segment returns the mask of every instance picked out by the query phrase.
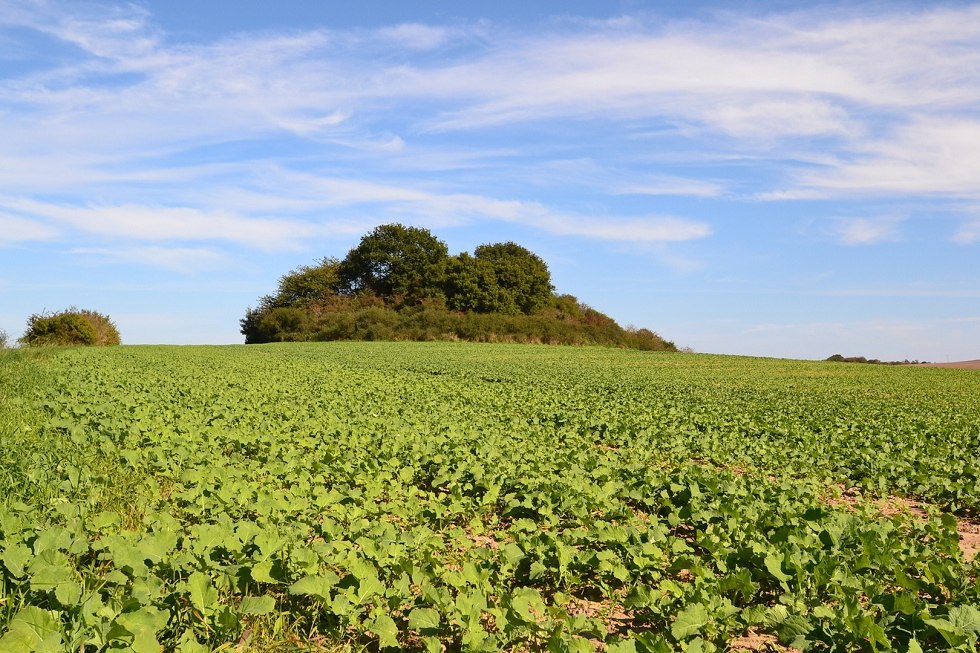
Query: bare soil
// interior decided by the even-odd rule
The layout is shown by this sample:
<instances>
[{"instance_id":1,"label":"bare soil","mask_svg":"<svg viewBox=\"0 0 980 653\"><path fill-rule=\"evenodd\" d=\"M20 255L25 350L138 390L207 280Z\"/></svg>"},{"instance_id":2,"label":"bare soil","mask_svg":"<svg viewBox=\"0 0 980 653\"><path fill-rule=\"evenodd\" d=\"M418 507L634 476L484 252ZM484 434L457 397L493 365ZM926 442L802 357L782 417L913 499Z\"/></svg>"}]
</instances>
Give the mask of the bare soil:
<instances>
[{"instance_id":1,"label":"bare soil","mask_svg":"<svg viewBox=\"0 0 980 653\"><path fill-rule=\"evenodd\" d=\"M940 367L947 368L970 369L980 369L980 359L974 360L943 363L926 363L920 364L920 366L927 367Z\"/></svg>"},{"instance_id":2,"label":"bare soil","mask_svg":"<svg viewBox=\"0 0 980 653\"><path fill-rule=\"evenodd\" d=\"M781 646L775 636L770 634L760 634L750 628L745 635L734 639L728 645L728 651L748 651L763 652L768 651L775 652L798 653L797 649Z\"/></svg>"},{"instance_id":3,"label":"bare soil","mask_svg":"<svg viewBox=\"0 0 980 653\"><path fill-rule=\"evenodd\" d=\"M878 499L874 502L883 515L888 517L903 513L907 513L922 521L927 518L927 504L909 499L894 496L883 499ZM968 519L957 519L957 532L959 536L959 546L966 560L970 561L980 553L980 521ZM860 502L860 496L854 489L839 486L843 493L840 499L829 499L826 503L836 506L845 506L852 509Z\"/></svg>"}]
</instances>

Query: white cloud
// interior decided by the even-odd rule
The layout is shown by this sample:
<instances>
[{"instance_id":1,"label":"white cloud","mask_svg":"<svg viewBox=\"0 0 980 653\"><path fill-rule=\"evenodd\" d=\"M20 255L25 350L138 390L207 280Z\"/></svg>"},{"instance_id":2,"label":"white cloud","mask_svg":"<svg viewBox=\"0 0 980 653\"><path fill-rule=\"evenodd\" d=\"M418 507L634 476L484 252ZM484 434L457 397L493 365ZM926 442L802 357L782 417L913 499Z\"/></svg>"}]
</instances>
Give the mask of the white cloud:
<instances>
[{"instance_id":1,"label":"white cloud","mask_svg":"<svg viewBox=\"0 0 980 653\"><path fill-rule=\"evenodd\" d=\"M184 273L188 273L215 268L227 262L227 256L221 252L213 249L151 246L129 246L116 248L77 248L70 250L72 254L94 257L100 262L135 263Z\"/></svg>"},{"instance_id":2,"label":"white cloud","mask_svg":"<svg viewBox=\"0 0 980 653\"><path fill-rule=\"evenodd\" d=\"M980 198L980 120L938 116L917 118L908 123L899 125L883 137L866 143L863 150L853 161L840 163L829 169L811 173L800 178L802 185L827 193L903 195L938 194L954 197Z\"/></svg>"},{"instance_id":3,"label":"white cloud","mask_svg":"<svg viewBox=\"0 0 980 653\"><path fill-rule=\"evenodd\" d=\"M84 233L141 240L219 240L272 249L295 247L315 235L347 232L380 216L339 211L354 206L384 207L398 217L450 225L472 220L524 221L553 234L666 243L709 236L707 224L675 217L597 219L530 202L489 197L478 181L385 180L378 172L308 174L279 189L264 174L280 180L276 152L239 156L233 146L293 136L300 142L337 148L313 158L320 163L339 150L362 171L397 161L402 170L434 165L411 141L430 130L456 130L465 138L491 127L565 119L602 121L615 127L611 150L651 132L678 139L680 148L665 157L726 155L762 166L786 159L822 164L776 179L783 187L755 192L762 199L799 200L854 194L980 196L980 124L975 117L980 91L980 6L949 6L917 11L813 11L653 25L640 19L564 23L544 34L408 23L376 30L241 34L205 43L174 43L152 25L152 17L140 8L45 3L13 6L0 23L32 29L80 48L74 60L0 80L0 193L66 197L65 201L24 200L6 210ZM611 165L599 175L580 174L581 186L608 194L718 198L735 185L721 174L709 181L662 173L623 175ZM896 225L873 218L836 222L836 235L847 244L867 244L896 236ZM526 147L493 145L498 167L531 170L539 163ZM188 152L229 146L209 164L187 165ZM955 237L959 243L975 239L967 225ZM440 165L449 171L463 147ZM378 55L394 45L398 54Z\"/></svg>"},{"instance_id":4,"label":"white cloud","mask_svg":"<svg viewBox=\"0 0 980 653\"><path fill-rule=\"evenodd\" d=\"M962 224L953 237L953 241L959 244L968 245L980 242L980 219L976 219Z\"/></svg>"},{"instance_id":5,"label":"white cloud","mask_svg":"<svg viewBox=\"0 0 980 653\"><path fill-rule=\"evenodd\" d=\"M624 241L638 243L653 243L676 242L703 238L712 234L711 228L706 223L669 217L652 217L644 219L619 219L601 220L555 215L541 217L533 221L535 226L555 234L581 236L605 240Z\"/></svg>"},{"instance_id":6,"label":"white cloud","mask_svg":"<svg viewBox=\"0 0 980 653\"><path fill-rule=\"evenodd\" d=\"M380 29L373 36L391 44L415 50L431 50L445 44L450 38L452 34L450 29L415 23L405 23L398 25Z\"/></svg>"},{"instance_id":7,"label":"white cloud","mask_svg":"<svg viewBox=\"0 0 980 653\"><path fill-rule=\"evenodd\" d=\"M195 208L134 205L89 204L81 206L57 204L22 198L0 198L0 202L7 210L30 216L41 217L48 221L79 232L111 239L127 239L141 241L177 241L216 240L244 244L252 247L271 250L299 248L304 239L323 232L322 228L306 222L246 217L223 211L203 211Z\"/></svg>"},{"instance_id":8,"label":"white cloud","mask_svg":"<svg viewBox=\"0 0 980 653\"><path fill-rule=\"evenodd\" d=\"M47 240L56 237L60 232L47 224L6 213L0 213L0 244L26 241Z\"/></svg>"},{"instance_id":9,"label":"white cloud","mask_svg":"<svg viewBox=\"0 0 980 653\"><path fill-rule=\"evenodd\" d=\"M892 217L878 217L876 218L839 218L835 220L832 229L834 235L843 245L873 245L884 241L895 240L898 236L898 227L903 220Z\"/></svg>"}]
</instances>

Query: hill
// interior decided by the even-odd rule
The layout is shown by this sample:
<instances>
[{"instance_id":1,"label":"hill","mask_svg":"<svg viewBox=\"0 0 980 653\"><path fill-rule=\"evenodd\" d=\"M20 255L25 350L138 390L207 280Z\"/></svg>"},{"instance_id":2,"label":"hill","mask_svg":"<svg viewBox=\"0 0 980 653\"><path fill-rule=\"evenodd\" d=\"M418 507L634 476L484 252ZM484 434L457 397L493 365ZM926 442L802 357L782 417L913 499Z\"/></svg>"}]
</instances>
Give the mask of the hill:
<instances>
[{"instance_id":1,"label":"hill","mask_svg":"<svg viewBox=\"0 0 980 653\"><path fill-rule=\"evenodd\" d=\"M445 340L611 346L656 351L677 351L676 346L648 329L623 328L613 319L579 301L571 294L555 294L547 264L534 253L513 242L480 245L474 252L449 255L447 246L425 229L388 223L365 235L343 260L325 258L312 265L302 266L281 277L276 294L260 297L257 308L248 308L240 326L247 344L289 341L375 340Z\"/></svg>"}]
</instances>

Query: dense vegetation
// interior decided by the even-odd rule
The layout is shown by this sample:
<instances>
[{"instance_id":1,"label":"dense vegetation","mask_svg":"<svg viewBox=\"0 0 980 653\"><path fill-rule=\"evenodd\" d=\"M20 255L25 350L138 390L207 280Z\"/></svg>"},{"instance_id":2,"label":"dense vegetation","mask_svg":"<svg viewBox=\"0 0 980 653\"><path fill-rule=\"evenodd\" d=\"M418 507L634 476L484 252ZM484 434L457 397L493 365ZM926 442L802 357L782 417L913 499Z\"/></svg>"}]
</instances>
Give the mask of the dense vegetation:
<instances>
[{"instance_id":1,"label":"dense vegetation","mask_svg":"<svg viewBox=\"0 0 980 653\"><path fill-rule=\"evenodd\" d=\"M980 375L970 371L643 353L623 350L439 343L317 343L244 347L141 347L11 351L0 355L0 632L1 651L360 650L723 651L753 645L755 650L910 651L975 651L980 630L980 565L958 547L957 522L980 514ZM883 510L888 505L915 498L915 512Z\"/></svg>"},{"instance_id":2,"label":"dense vegetation","mask_svg":"<svg viewBox=\"0 0 980 653\"><path fill-rule=\"evenodd\" d=\"M281 277L277 293L260 298L258 308L249 308L240 325L247 344L286 341L362 340L463 340L489 342L531 342L553 344L599 344L650 350L676 350L674 344L645 329L623 329L613 319L579 302L573 295L555 295L547 265L539 256L512 242L480 245L472 254L449 255L447 246L425 229L389 223L373 230L342 260L325 258L311 266L302 266Z\"/></svg>"},{"instance_id":3,"label":"dense vegetation","mask_svg":"<svg viewBox=\"0 0 980 653\"><path fill-rule=\"evenodd\" d=\"M21 343L30 346L72 346L76 345L91 346L107 346L120 344L120 335L115 325L109 317L99 312L71 307L60 312L52 313L33 314L28 319L26 332L20 339Z\"/></svg>"}]
</instances>

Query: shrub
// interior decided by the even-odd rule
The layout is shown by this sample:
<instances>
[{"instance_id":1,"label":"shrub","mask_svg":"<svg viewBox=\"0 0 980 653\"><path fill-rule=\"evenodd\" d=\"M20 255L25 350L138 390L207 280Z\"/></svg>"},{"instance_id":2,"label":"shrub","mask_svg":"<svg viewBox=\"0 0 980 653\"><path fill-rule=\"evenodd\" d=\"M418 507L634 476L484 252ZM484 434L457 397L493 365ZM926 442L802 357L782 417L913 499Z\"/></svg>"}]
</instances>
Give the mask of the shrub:
<instances>
[{"instance_id":1,"label":"shrub","mask_svg":"<svg viewBox=\"0 0 980 653\"><path fill-rule=\"evenodd\" d=\"M31 315L28 319L26 332L20 339L21 343L30 346L46 346L50 345L65 346L83 345L88 346L107 346L120 344L120 337L116 327L109 317L98 312L71 307L63 311L51 314L44 313Z\"/></svg>"},{"instance_id":2,"label":"shrub","mask_svg":"<svg viewBox=\"0 0 980 653\"><path fill-rule=\"evenodd\" d=\"M6 349L9 345L9 338L8 334L4 331L0 329L0 349Z\"/></svg>"},{"instance_id":3,"label":"shrub","mask_svg":"<svg viewBox=\"0 0 980 653\"><path fill-rule=\"evenodd\" d=\"M297 307L277 307L266 311L248 310L246 317L242 322L242 330L246 337L246 343L297 341L307 340L312 326L310 315L307 311Z\"/></svg>"}]
</instances>

